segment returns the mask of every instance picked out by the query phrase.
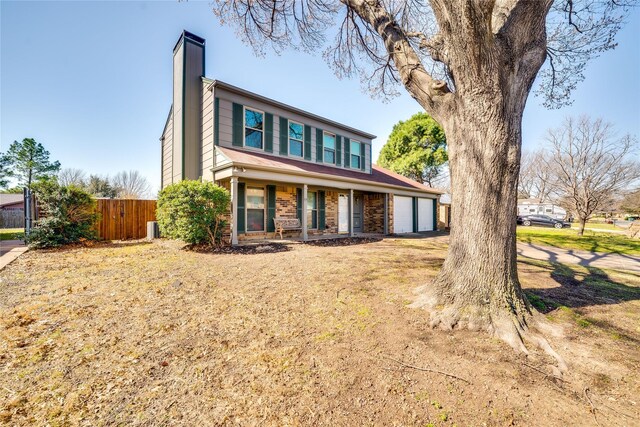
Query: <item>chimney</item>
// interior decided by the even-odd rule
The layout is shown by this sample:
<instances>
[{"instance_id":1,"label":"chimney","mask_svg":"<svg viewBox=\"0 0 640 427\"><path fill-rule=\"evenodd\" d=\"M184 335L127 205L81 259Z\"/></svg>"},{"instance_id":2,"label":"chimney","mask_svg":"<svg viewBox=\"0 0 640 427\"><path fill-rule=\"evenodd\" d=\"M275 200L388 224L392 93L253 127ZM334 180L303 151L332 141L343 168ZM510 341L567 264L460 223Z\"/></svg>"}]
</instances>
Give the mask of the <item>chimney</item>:
<instances>
[{"instance_id":1,"label":"chimney","mask_svg":"<svg viewBox=\"0 0 640 427\"><path fill-rule=\"evenodd\" d=\"M185 179L197 179L201 177L200 165L201 125L202 80L205 70L205 39L184 30L173 51L173 124L173 183Z\"/></svg>"}]
</instances>

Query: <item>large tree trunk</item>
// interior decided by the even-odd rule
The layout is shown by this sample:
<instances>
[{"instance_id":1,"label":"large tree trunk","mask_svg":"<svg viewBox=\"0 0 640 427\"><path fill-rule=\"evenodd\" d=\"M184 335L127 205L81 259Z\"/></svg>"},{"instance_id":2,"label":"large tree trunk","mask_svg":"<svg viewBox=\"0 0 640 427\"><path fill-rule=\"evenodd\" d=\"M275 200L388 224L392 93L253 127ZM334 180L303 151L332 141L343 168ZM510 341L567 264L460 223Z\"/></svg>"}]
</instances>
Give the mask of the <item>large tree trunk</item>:
<instances>
[{"instance_id":1,"label":"large tree trunk","mask_svg":"<svg viewBox=\"0 0 640 427\"><path fill-rule=\"evenodd\" d=\"M580 218L579 221L579 227L577 235L582 236L584 235L584 230L586 225L586 221L588 221L584 218Z\"/></svg>"},{"instance_id":2,"label":"large tree trunk","mask_svg":"<svg viewBox=\"0 0 640 427\"><path fill-rule=\"evenodd\" d=\"M493 98L478 97L475 101L470 102L453 117L443 123L448 142L451 173L452 207L450 244L447 257L435 282L425 289L422 301L432 307L432 324L447 328L460 327L489 330L516 347L521 346L520 332L526 327L527 318L531 313L518 281L516 262L517 255L515 238L517 206L517 178L519 170L521 139L521 111L509 111L505 105Z\"/></svg>"}]
</instances>

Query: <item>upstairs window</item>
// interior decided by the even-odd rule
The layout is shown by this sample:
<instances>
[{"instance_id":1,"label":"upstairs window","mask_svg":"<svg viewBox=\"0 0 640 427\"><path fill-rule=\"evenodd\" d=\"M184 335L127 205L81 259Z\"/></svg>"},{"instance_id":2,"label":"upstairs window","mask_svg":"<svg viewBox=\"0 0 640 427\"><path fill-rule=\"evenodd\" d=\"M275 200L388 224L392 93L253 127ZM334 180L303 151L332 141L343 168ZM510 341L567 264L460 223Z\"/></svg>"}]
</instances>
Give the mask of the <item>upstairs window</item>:
<instances>
[{"instance_id":1,"label":"upstairs window","mask_svg":"<svg viewBox=\"0 0 640 427\"><path fill-rule=\"evenodd\" d=\"M289 121L289 145L290 155L294 156L303 157L303 148L304 126L301 124L293 121Z\"/></svg>"},{"instance_id":2,"label":"upstairs window","mask_svg":"<svg viewBox=\"0 0 640 427\"><path fill-rule=\"evenodd\" d=\"M363 160L360 155L360 148L361 144L359 142L355 141L351 141L350 146L350 151L351 155L350 164L351 168L358 169L362 168L361 167L361 163Z\"/></svg>"},{"instance_id":3,"label":"upstairs window","mask_svg":"<svg viewBox=\"0 0 640 427\"><path fill-rule=\"evenodd\" d=\"M335 160L336 152L335 154L336 140L336 136L330 133L324 132L323 135L324 163L328 163L335 164Z\"/></svg>"},{"instance_id":4,"label":"upstairs window","mask_svg":"<svg viewBox=\"0 0 640 427\"><path fill-rule=\"evenodd\" d=\"M263 148L264 113L247 108L245 108L245 124L244 122L245 130L245 146L261 149Z\"/></svg>"}]
</instances>

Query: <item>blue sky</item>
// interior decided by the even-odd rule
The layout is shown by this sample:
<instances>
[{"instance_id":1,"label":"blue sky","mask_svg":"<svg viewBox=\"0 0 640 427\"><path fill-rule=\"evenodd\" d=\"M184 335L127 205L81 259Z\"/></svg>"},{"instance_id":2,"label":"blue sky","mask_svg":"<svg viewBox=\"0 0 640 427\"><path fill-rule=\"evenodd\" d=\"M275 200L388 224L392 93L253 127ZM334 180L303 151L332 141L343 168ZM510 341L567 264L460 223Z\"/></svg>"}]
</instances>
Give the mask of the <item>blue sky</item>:
<instances>
[{"instance_id":1,"label":"blue sky","mask_svg":"<svg viewBox=\"0 0 640 427\"><path fill-rule=\"evenodd\" d=\"M216 78L377 135L373 151L375 157L384 143L394 123L420 110L419 105L405 93L388 103L372 99L362 91L359 80L338 80L318 53L313 55L289 51L279 56L272 54L264 58L255 57L250 48L242 44L229 27L221 27L205 2L18 2L0 1L0 151L5 151L13 140L32 137L41 142L64 167L80 168L92 173L112 175L122 170L137 169L157 188L160 181L159 139L171 102L172 49L182 30L186 29L207 39L206 77ZM618 38L620 45L615 51L605 53L588 66L585 80L574 94L574 105L560 110L545 110L538 98L530 97L523 122L523 142L526 149L538 147L548 126L557 126L565 115L587 113L612 121L620 132L640 136L640 10L635 10Z\"/></svg>"}]
</instances>

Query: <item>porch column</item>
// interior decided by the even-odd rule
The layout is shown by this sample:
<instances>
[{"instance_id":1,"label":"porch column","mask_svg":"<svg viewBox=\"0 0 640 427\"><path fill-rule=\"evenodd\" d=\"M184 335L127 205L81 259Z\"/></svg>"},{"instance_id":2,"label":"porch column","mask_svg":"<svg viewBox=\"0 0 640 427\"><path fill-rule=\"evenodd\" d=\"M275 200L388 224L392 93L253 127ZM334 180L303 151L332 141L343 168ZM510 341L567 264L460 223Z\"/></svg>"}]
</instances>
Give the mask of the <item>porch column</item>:
<instances>
[{"instance_id":1,"label":"porch column","mask_svg":"<svg viewBox=\"0 0 640 427\"><path fill-rule=\"evenodd\" d=\"M354 235L353 228L353 211L354 213L353 206L354 190L350 188L349 193L349 236L353 236Z\"/></svg>"},{"instance_id":2,"label":"porch column","mask_svg":"<svg viewBox=\"0 0 640 427\"><path fill-rule=\"evenodd\" d=\"M231 183L231 245L238 245L238 226L237 215L238 193L238 177L231 177L230 181Z\"/></svg>"},{"instance_id":3,"label":"porch column","mask_svg":"<svg viewBox=\"0 0 640 427\"><path fill-rule=\"evenodd\" d=\"M308 188L307 184L303 184L302 200L302 204L301 208L302 218L301 220L302 224L302 236L304 241L308 241L308 232L307 227L308 215L307 208Z\"/></svg>"},{"instance_id":4,"label":"porch column","mask_svg":"<svg viewBox=\"0 0 640 427\"><path fill-rule=\"evenodd\" d=\"M388 213L389 199L389 195L388 193L384 193L384 208L383 231L384 235L388 235Z\"/></svg>"}]
</instances>

